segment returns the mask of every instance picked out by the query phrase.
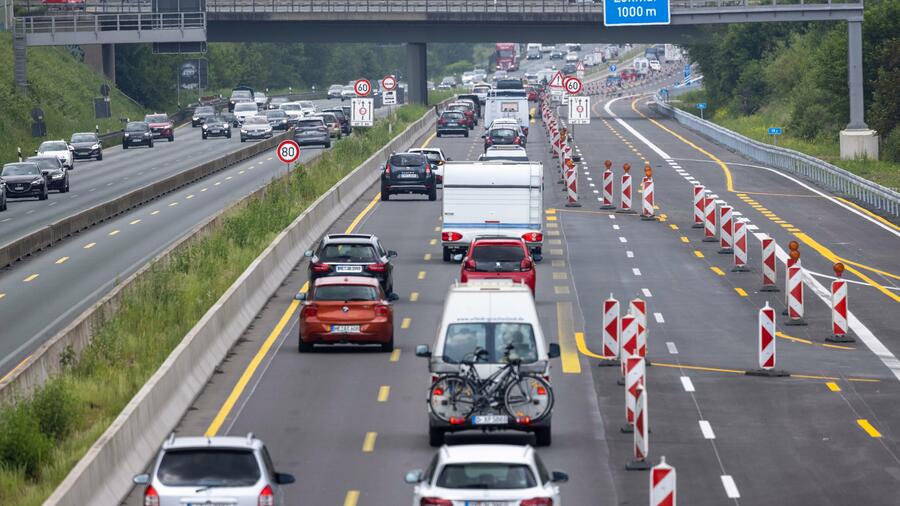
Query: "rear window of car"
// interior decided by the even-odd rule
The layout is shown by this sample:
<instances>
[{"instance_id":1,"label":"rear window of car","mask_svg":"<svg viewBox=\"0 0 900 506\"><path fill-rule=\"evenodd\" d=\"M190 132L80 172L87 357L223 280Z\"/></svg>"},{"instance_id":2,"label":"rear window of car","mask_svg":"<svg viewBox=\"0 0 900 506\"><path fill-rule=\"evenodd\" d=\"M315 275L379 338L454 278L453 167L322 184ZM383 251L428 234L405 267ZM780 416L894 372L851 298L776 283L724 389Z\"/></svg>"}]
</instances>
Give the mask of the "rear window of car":
<instances>
[{"instance_id":1,"label":"rear window of car","mask_svg":"<svg viewBox=\"0 0 900 506\"><path fill-rule=\"evenodd\" d=\"M214 113L216 109L212 106L202 106L197 108L196 107L195 113L200 114L207 114Z\"/></svg>"},{"instance_id":2,"label":"rear window of car","mask_svg":"<svg viewBox=\"0 0 900 506\"><path fill-rule=\"evenodd\" d=\"M367 244L329 244L324 246L319 254L320 260L325 262L340 263L349 263L372 262L378 260L374 247Z\"/></svg>"},{"instance_id":3,"label":"rear window of car","mask_svg":"<svg viewBox=\"0 0 900 506\"><path fill-rule=\"evenodd\" d=\"M437 162L442 160L442 159L441 155L437 152L429 151L425 151L427 152L421 152L429 161L433 162Z\"/></svg>"},{"instance_id":4,"label":"rear window of car","mask_svg":"<svg viewBox=\"0 0 900 506\"><path fill-rule=\"evenodd\" d=\"M340 120L343 120L345 117L343 110L327 110L329 111L324 111L333 114Z\"/></svg>"},{"instance_id":5,"label":"rear window of car","mask_svg":"<svg viewBox=\"0 0 900 506\"><path fill-rule=\"evenodd\" d=\"M235 105L234 109L236 112L239 111L256 111L257 107L255 103L251 103L247 102L249 103L239 103Z\"/></svg>"},{"instance_id":6,"label":"rear window of car","mask_svg":"<svg viewBox=\"0 0 900 506\"><path fill-rule=\"evenodd\" d=\"M389 163L391 166L406 167L422 166L425 162L425 156L421 154L406 153L408 154L397 154L390 156Z\"/></svg>"},{"instance_id":7,"label":"rear window of car","mask_svg":"<svg viewBox=\"0 0 900 506\"><path fill-rule=\"evenodd\" d=\"M325 125L321 119L308 119L306 120L301 120L297 122L297 128L309 128L322 127Z\"/></svg>"},{"instance_id":8,"label":"rear window of car","mask_svg":"<svg viewBox=\"0 0 900 506\"><path fill-rule=\"evenodd\" d=\"M338 121L336 117L332 114L328 113L330 114L322 114L320 115L326 123L334 123Z\"/></svg>"},{"instance_id":9,"label":"rear window of car","mask_svg":"<svg viewBox=\"0 0 900 506\"><path fill-rule=\"evenodd\" d=\"M320 301L375 301L378 297L377 291L374 286L358 285L327 285L316 287L314 292L313 300Z\"/></svg>"},{"instance_id":10,"label":"rear window of car","mask_svg":"<svg viewBox=\"0 0 900 506\"><path fill-rule=\"evenodd\" d=\"M525 253L522 247L513 245L499 245L485 244L483 245L478 245L473 249L472 258L477 262L519 262L525 258Z\"/></svg>"},{"instance_id":11,"label":"rear window of car","mask_svg":"<svg viewBox=\"0 0 900 506\"><path fill-rule=\"evenodd\" d=\"M490 134L492 138L516 138L516 131L512 129L500 128L502 129L497 129L491 130Z\"/></svg>"},{"instance_id":12,"label":"rear window of car","mask_svg":"<svg viewBox=\"0 0 900 506\"><path fill-rule=\"evenodd\" d=\"M538 358L535 340L532 325L525 323L499 323L478 322L474 323L455 323L448 326L443 352L443 361L450 363L459 363L463 360L473 360L476 349L480 348L488 352L481 360L486 363L501 363L506 361L506 348L511 345L510 358L516 358L521 359L523 363L535 362Z\"/></svg>"},{"instance_id":13,"label":"rear window of car","mask_svg":"<svg viewBox=\"0 0 900 506\"><path fill-rule=\"evenodd\" d=\"M286 113L282 110L270 110L266 112L266 117L270 119L286 118Z\"/></svg>"},{"instance_id":14,"label":"rear window of car","mask_svg":"<svg viewBox=\"0 0 900 506\"><path fill-rule=\"evenodd\" d=\"M463 118L463 114L459 112L455 111L448 112L444 111L441 116L443 119L452 120L458 120Z\"/></svg>"},{"instance_id":15,"label":"rear window of car","mask_svg":"<svg viewBox=\"0 0 900 506\"><path fill-rule=\"evenodd\" d=\"M258 482L261 476L260 467L252 451L232 449L188 449L184 450L168 450L161 460L157 474L161 483L167 486L216 487L244 487L253 485Z\"/></svg>"},{"instance_id":16,"label":"rear window of car","mask_svg":"<svg viewBox=\"0 0 900 506\"><path fill-rule=\"evenodd\" d=\"M497 463L468 463L464 464L447 464L441 470L436 483L437 487L452 489L466 489L511 490L532 488L536 486L536 480L530 468L523 464Z\"/></svg>"},{"instance_id":17,"label":"rear window of car","mask_svg":"<svg viewBox=\"0 0 900 506\"><path fill-rule=\"evenodd\" d=\"M144 121L150 123L164 123L168 121L167 115L149 115L145 117Z\"/></svg>"}]
</instances>

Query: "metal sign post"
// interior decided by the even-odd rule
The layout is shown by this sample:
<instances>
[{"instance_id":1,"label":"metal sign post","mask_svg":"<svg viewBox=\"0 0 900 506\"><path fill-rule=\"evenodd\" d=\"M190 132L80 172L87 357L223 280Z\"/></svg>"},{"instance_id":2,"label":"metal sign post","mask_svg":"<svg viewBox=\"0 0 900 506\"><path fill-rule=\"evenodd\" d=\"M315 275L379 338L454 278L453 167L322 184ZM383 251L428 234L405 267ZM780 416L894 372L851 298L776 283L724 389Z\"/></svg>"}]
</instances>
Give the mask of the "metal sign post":
<instances>
[{"instance_id":1,"label":"metal sign post","mask_svg":"<svg viewBox=\"0 0 900 506\"><path fill-rule=\"evenodd\" d=\"M768 130L768 135L772 136L773 142L774 145L777 146L777 137L781 135L782 135L782 128L780 127L769 127Z\"/></svg>"},{"instance_id":2,"label":"metal sign post","mask_svg":"<svg viewBox=\"0 0 900 506\"><path fill-rule=\"evenodd\" d=\"M707 103L703 102L704 103L698 103L696 104L696 108L700 110L700 116L702 120L703 118L704 111L707 107Z\"/></svg>"}]
</instances>

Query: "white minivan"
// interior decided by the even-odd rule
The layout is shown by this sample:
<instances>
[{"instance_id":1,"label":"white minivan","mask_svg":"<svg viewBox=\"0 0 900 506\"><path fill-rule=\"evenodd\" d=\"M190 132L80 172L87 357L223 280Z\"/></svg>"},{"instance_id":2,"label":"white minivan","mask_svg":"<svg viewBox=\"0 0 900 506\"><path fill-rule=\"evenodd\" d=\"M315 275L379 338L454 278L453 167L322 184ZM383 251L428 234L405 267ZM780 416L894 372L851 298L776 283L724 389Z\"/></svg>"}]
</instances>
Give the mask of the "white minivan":
<instances>
[{"instance_id":1,"label":"white minivan","mask_svg":"<svg viewBox=\"0 0 900 506\"><path fill-rule=\"evenodd\" d=\"M462 417L445 421L447 417L435 411L443 409L434 400L433 389L429 389L429 441L432 446L443 445L445 433L468 430L494 431L499 430L512 430L534 432L539 447L551 444L551 414L553 394L550 388L550 359L560 356L559 344L548 344L542 331L533 296L528 286L508 280L480 280L451 286L446 297L443 312L432 349L425 345L416 346L416 356L428 358L432 387L447 376L467 372L464 362L471 362L479 377L483 379L498 371L514 358L518 361L520 374L537 376L537 382L544 386L541 395L548 396L549 406L541 418L514 416L505 406L496 404L483 405Z\"/></svg>"}]
</instances>

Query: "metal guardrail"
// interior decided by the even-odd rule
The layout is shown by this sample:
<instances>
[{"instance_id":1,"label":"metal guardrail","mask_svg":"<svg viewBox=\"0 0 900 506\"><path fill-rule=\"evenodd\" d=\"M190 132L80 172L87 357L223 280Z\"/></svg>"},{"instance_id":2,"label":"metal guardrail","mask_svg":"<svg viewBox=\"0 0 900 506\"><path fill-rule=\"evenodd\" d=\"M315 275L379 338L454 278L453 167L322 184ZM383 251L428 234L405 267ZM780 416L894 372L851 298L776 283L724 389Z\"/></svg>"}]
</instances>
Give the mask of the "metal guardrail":
<instances>
[{"instance_id":1,"label":"metal guardrail","mask_svg":"<svg viewBox=\"0 0 900 506\"><path fill-rule=\"evenodd\" d=\"M869 208L893 217L900 217L900 194L896 191L865 179L824 161L796 151L761 143L666 104L658 94L654 97L657 110L673 117L681 124L749 158L768 166L780 169L799 176L834 192L848 197Z\"/></svg>"},{"instance_id":2,"label":"metal guardrail","mask_svg":"<svg viewBox=\"0 0 900 506\"><path fill-rule=\"evenodd\" d=\"M79 14L63 13L57 15L31 16L17 19L17 30L26 35L40 33L62 33L81 32L94 33L114 31L138 31L165 30L206 29L206 14L202 12L183 13L126 13L104 14L83 13Z\"/></svg>"}]
</instances>

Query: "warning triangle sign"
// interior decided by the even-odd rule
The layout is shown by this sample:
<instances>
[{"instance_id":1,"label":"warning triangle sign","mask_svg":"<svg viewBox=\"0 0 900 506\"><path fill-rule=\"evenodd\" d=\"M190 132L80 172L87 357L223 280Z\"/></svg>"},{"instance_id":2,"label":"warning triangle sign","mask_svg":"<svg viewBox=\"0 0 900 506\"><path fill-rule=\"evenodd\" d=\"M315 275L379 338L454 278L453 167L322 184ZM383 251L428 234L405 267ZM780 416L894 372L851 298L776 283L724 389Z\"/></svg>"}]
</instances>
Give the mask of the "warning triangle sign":
<instances>
[{"instance_id":1,"label":"warning triangle sign","mask_svg":"<svg viewBox=\"0 0 900 506\"><path fill-rule=\"evenodd\" d=\"M563 86L563 76L561 71L557 71L557 73L553 77L548 84L549 87L562 88Z\"/></svg>"},{"instance_id":2,"label":"warning triangle sign","mask_svg":"<svg viewBox=\"0 0 900 506\"><path fill-rule=\"evenodd\" d=\"M585 71L585 67L583 63L581 62L579 62L576 67L576 71L578 72L582 72Z\"/></svg>"}]
</instances>

